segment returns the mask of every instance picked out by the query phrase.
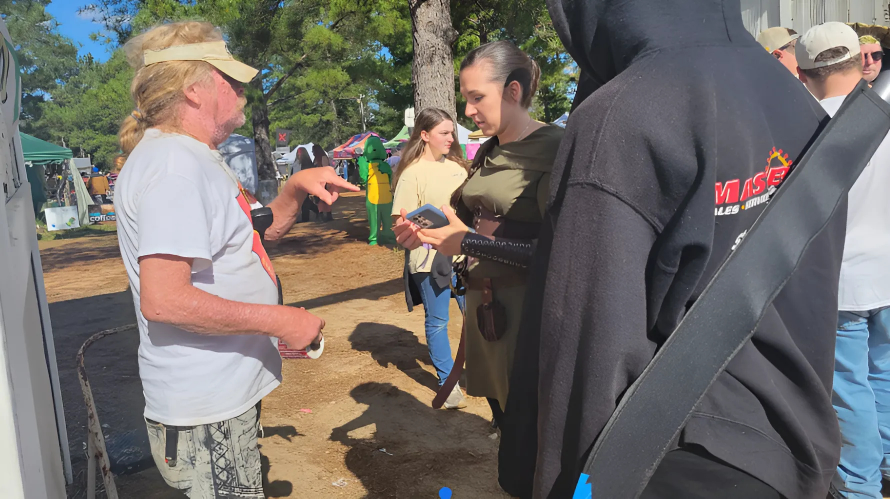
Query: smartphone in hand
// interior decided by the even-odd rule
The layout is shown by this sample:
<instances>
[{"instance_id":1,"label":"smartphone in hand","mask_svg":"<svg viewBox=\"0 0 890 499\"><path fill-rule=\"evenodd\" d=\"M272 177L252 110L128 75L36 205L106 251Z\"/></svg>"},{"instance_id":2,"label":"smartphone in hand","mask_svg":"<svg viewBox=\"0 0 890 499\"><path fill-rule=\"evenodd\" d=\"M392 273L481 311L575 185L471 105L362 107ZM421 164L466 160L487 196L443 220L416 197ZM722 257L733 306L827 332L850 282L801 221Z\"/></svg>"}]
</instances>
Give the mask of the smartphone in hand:
<instances>
[{"instance_id":1,"label":"smartphone in hand","mask_svg":"<svg viewBox=\"0 0 890 499\"><path fill-rule=\"evenodd\" d=\"M406 218L410 221L418 226L422 229L435 229L447 226L449 223L447 218L441 210L429 204L427 204L408 214Z\"/></svg>"}]
</instances>

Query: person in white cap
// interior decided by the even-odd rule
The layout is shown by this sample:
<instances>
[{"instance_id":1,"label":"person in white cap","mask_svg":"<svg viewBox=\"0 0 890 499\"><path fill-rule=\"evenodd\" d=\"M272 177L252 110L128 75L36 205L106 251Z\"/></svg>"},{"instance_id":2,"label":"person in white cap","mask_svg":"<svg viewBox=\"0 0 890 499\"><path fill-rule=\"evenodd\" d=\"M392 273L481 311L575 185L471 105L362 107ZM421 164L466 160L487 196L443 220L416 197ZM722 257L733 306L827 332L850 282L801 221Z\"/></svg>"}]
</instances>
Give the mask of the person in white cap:
<instances>
[{"instance_id":1,"label":"person in white cap","mask_svg":"<svg viewBox=\"0 0 890 499\"><path fill-rule=\"evenodd\" d=\"M158 26L129 41L124 48L135 73L130 91L137 109L123 121L119 134L121 148L127 159L116 186L115 207L118 217L119 245L130 282L140 335L139 368L146 405L144 412L153 458L166 482L194 498L264 498L258 441L260 400L280 384L282 364L277 346L279 338L295 349L321 342L324 321L302 309L278 305L278 282L260 237L252 226L251 209L258 204L240 184L216 147L244 122L244 85L255 77L258 71L232 58L219 30L207 22L182 22ZM277 198L270 205L275 221L264 234L267 241L280 238L293 224L301 203L310 193L332 204L339 189L356 190L327 167L302 171L290 178Z\"/></svg>"},{"instance_id":2,"label":"person in white cap","mask_svg":"<svg viewBox=\"0 0 890 499\"><path fill-rule=\"evenodd\" d=\"M765 30L759 33L756 39L763 47L797 78L797 65L795 49L796 41L799 37L796 31L792 29L781 27L773 27Z\"/></svg>"},{"instance_id":3,"label":"person in white cap","mask_svg":"<svg viewBox=\"0 0 890 499\"><path fill-rule=\"evenodd\" d=\"M840 462L832 485L840 496L854 498L881 498L881 478L890 472L890 307L890 217L890 198L885 194L890 181L890 140L885 138L848 195L847 229L838 292L839 312L832 401L837 413L842 436ZM800 77L830 116L834 116L847 96L863 78L859 39L853 29L840 22L830 22L811 28L799 41L798 59Z\"/></svg>"}]
</instances>

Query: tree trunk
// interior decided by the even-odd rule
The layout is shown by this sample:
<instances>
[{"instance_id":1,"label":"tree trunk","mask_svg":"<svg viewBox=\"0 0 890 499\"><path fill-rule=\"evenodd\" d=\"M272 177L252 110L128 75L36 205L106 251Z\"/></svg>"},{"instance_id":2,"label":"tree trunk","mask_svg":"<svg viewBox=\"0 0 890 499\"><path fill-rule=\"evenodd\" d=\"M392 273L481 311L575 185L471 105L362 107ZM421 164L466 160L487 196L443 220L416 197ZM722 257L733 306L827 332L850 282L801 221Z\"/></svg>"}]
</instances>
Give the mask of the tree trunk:
<instances>
[{"instance_id":1,"label":"tree trunk","mask_svg":"<svg viewBox=\"0 0 890 499\"><path fill-rule=\"evenodd\" d=\"M436 107L448 112L452 117L456 117L454 66L451 46L458 36L452 25L449 0L409 0L409 8L411 13L414 55L412 77L416 114L428 107Z\"/></svg>"},{"instance_id":2,"label":"tree trunk","mask_svg":"<svg viewBox=\"0 0 890 499\"><path fill-rule=\"evenodd\" d=\"M339 127L337 111L336 103L336 99L332 99L331 104L333 113L332 124L332 128L331 135L334 139L336 141L340 140L339 133Z\"/></svg>"},{"instance_id":3,"label":"tree trunk","mask_svg":"<svg viewBox=\"0 0 890 499\"><path fill-rule=\"evenodd\" d=\"M272 156L272 149L269 136L269 128L270 124L269 115L268 104L262 92L262 78L258 78L249 83L256 90L259 97L251 103L251 117L255 146L255 152L257 163L257 169L259 180L267 180L276 178L276 168Z\"/></svg>"}]
</instances>

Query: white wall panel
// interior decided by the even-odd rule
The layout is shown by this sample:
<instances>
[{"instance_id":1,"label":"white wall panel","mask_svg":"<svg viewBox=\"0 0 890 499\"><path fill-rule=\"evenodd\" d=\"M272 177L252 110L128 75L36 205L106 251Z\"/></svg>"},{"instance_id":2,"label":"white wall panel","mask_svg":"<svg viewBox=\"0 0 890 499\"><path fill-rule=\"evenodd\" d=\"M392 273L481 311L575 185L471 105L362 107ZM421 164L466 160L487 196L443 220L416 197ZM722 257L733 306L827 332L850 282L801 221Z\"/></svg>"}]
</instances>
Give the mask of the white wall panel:
<instances>
[{"instance_id":1,"label":"white wall panel","mask_svg":"<svg viewBox=\"0 0 890 499\"><path fill-rule=\"evenodd\" d=\"M873 0L849 0L849 13L848 22L857 22L869 24L880 24L876 14L880 12L880 8L875 9L877 4L878 8L882 2Z\"/></svg>"},{"instance_id":2,"label":"white wall panel","mask_svg":"<svg viewBox=\"0 0 890 499\"><path fill-rule=\"evenodd\" d=\"M743 22L747 30L755 36L764 29L777 26L789 27L802 34L812 26L828 21L855 22L890 26L889 0L740 0Z\"/></svg>"},{"instance_id":3,"label":"white wall panel","mask_svg":"<svg viewBox=\"0 0 890 499\"><path fill-rule=\"evenodd\" d=\"M780 14L780 0L741 0L742 18L746 29L755 37L761 31L770 27L781 25Z\"/></svg>"}]
</instances>

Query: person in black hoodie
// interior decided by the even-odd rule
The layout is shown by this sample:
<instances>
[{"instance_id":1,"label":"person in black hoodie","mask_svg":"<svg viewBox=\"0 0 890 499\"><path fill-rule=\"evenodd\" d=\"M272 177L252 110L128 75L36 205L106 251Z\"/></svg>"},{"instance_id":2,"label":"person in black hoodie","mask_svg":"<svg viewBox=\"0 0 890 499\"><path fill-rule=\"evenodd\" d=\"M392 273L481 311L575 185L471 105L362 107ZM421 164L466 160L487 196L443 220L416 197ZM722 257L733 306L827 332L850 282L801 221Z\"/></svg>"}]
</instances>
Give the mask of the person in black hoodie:
<instances>
[{"instance_id":1,"label":"person in black hoodie","mask_svg":"<svg viewBox=\"0 0 890 499\"><path fill-rule=\"evenodd\" d=\"M741 240L827 118L815 99L743 29L739 0L547 0L553 23L583 75L553 171L548 205L532 268L523 324L518 341L499 454L499 481L505 490L518 497L570 498L590 449L627 388L638 377L733 248ZM824 498L839 457L840 437L831 399L838 279L844 242L846 209L844 204L809 248L799 266L763 317L756 332L709 389L650 482L642 497L751 497Z\"/></svg>"}]
</instances>

